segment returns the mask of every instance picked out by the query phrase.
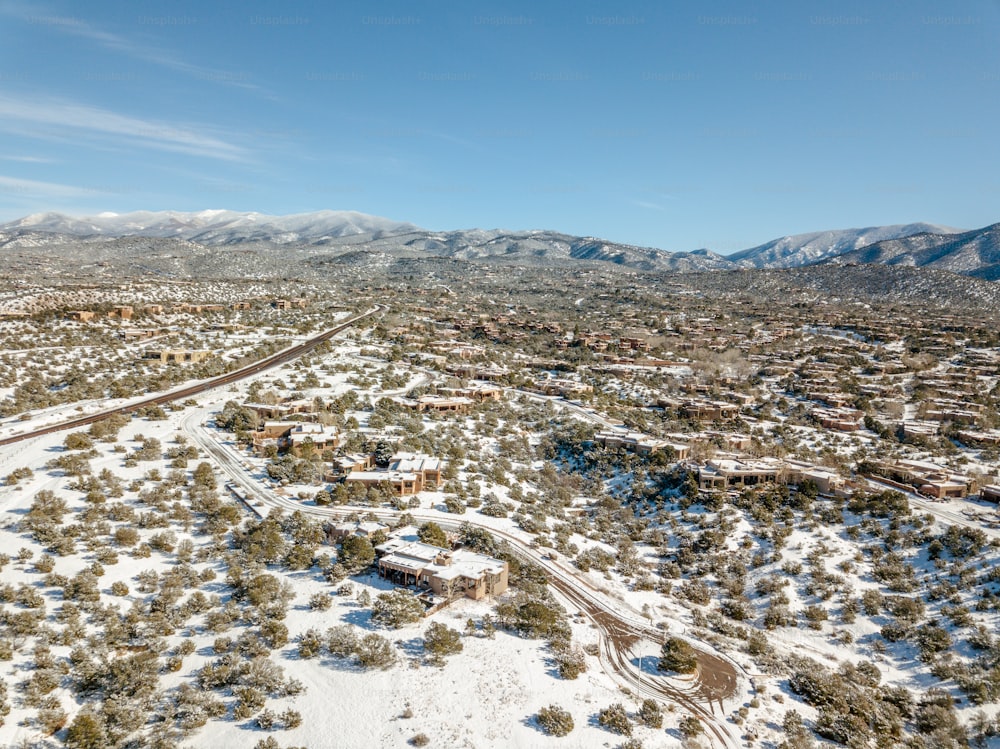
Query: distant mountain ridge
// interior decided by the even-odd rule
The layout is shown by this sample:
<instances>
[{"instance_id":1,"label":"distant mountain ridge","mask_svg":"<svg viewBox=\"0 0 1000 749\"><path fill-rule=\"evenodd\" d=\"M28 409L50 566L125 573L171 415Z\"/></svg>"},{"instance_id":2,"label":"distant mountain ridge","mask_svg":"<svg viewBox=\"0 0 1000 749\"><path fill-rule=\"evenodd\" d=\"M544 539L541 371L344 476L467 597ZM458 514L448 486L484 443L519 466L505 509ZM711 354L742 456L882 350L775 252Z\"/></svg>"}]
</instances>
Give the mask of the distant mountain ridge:
<instances>
[{"instance_id":1,"label":"distant mountain ridge","mask_svg":"<svg viewBox=\"0 0 1000 749\"><path fill-rule=\"evenodd\" d=\"M924 223L825 231L788 236L773 240L764 244L728 255L726 259L744 267L767 268L790 268L813 264L874 243L923 233L942 234L955 234L959 229Z\"/></svg>"},{"instance_id":2,"label":"distant mountain ridge","mask_svg":"<svg viewBox=\"0 0 1000 749\"><path fill-rule=\"evenodd\" d=\"M415 225L351 211L325 211L281 216L223 210L206 210L197 212L162 211L158 212L142 211L123 214L103 213L96 216L75 218L56 213L34 214L15 221L0 225L0 235L31 233L41 233L89 238L134 236L181 239L209 246L255 241L266 241L278 244L320 241L324 239L363 234L377 235L419 230Z\"/></svg>"},{"instance_id":3,"label":"distant mountain ridge","mask_svg":"<svg viewBox=\"0 0 1000 749\"><path fill-rule=\"evenodd\" d=\"M1000 222L977 230L947 235L924 233L878 242L832 258L830 263L851 264L905 265L943 270L962 275L968 275L992 281L1000 280Z\"/></svg>"},{"instance_id":4,"label":"distant mountain ridge","mask_svg":"<svg viewBox=\"0 0 1000 749\"><path fill-rule=\"evenodd\" d=\"M323 253L323 262L345 263L367 252L380 257L408 259L441 257L455 260L529 264L605 264L646 272L698 272L743 269L789 269L824 263L871 263L924 266L991 280L1000 279L1000 225L964 232L944 226L922 223L825 231L787 236L726 256L703 249L686 252L676 252L542 230L523 231L473 229L435 232L407 223L351 211L324 211L278 216L222 210L208 210L196 212L146 211L75 218L57 213L40 213L0 225L0 246L4 251L87 246L105 257L114 257L117 239L141 238L153 255L162 249L157 243L171 241L172 252L201 252L208 248L245 246L261 252L282 248Z\"/></svg>"}]
</instances>

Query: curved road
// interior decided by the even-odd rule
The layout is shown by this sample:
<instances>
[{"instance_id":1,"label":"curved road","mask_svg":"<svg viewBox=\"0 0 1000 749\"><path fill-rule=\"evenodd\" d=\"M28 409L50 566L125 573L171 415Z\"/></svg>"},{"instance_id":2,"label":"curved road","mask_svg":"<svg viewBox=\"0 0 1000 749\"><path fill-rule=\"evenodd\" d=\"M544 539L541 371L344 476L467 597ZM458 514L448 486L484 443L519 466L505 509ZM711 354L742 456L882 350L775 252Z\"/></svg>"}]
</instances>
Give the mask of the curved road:
<instances>
[{"instance_id":1,"label":"curved road","mask_svg":"<svg viewBox=\"0 0 1000 749\"><path fill-rule=\"evenodd\" d=\"M129 413L148 406L161 405L202 393L220 386L227 385L294 360L311 351L337 334L361 320L385 310L385 305L377 305L372 309L350 318L323 333L300 344L295 345L238 370L189 386L118 407L1 439L0 446L11 444L60 431L89 425L116 414Z\"/></svg>"},{"instance_id":2,"label":"curved road","mask_svg":"<svg viewBox=\"0 0 1000 749\"><path fill-rule=\"evenodd\" d=\"M252 476L238 454L228 447L219 443L202 425L208 409L193 410L183 418L182 427L242 491L242 497L250 510L261 516L260 505L327 519L340 518L353 513L370 513L383 520L394 521L405 512L418 521L432 520L447 530L457 531L464 522L477 526L506 541L518 556L543 568L555 590L592 621L603 635L599 659L607 672L637 695L677 703L701 720L706 731L717 745L728 748L743 745L737 729L725 720L724 701L738 693L740 674L734 663L719 655L706 651L703 643L693 642L698 645L699 669L689 687L682 688L660 675L641 668L641 659L635 654L635 646L645 639L661 644L664 634L662 630L652 627L636 612L624 611L625 604L611 602L594 586L571 569L557 563L542 550L533 548L516 535L470 519L454 520L455 516L435 511L399 511L361 506L317 507L276 494ZM722 716L716 714L716 704L722 710Z\"/></svg>"}]
</instances>

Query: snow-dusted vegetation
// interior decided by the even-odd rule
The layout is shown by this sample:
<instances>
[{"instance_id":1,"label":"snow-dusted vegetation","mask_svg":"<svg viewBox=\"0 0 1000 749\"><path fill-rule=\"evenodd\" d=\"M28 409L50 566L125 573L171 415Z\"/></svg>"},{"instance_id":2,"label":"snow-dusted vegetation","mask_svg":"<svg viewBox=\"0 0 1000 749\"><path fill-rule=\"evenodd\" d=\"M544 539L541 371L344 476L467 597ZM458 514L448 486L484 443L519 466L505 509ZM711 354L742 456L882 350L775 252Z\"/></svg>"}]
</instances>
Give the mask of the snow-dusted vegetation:
<instances>
[{"instance_id":1,"label":"snow-dusted vegetation","mask_svg":"<svg viewBox=\"0 0 1000 749\"><path fill-rule=\"evenodd\" d=\"M475 276L417 263L380 274L379 288L356 279L281 287L237 282L32 291L39 305L3 320L0 498L4 508L0 635L2 741L29 746L557 746L866 746L958 747L995 742L1000 667L1000 545L996 502L1000 342L990 321L906 304L892 309L850 303L803 307L799 292L764 300L682 275L664 279L487 266ZM427 544L458 573L462 553L503 567L510 583L485 596L468 586L399 585L378 561L405 544ZM353 310L376 313L293 361L154 406L141 397L230 372L329 329ZM127 409L91 424L22 440L29 432L113 406ZM196 362L145 358L152 352L208 352Z\"/></svg>"}]
</instances>

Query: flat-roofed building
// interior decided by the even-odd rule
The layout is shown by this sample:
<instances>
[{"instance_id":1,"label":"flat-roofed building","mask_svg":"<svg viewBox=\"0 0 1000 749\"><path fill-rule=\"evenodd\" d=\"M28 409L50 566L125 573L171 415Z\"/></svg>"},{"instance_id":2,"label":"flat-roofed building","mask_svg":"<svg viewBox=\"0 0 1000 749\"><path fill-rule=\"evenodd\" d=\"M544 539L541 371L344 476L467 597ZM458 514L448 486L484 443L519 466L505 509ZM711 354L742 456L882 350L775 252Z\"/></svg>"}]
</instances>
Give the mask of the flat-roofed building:
<instances>
[{"instance_id":1,"label":"flat-roofed building","mask_svg":"<svg viewBox=\"0 0 1000 749\"><path fill-rule=\"evenodd\" d=\"M196 363L204 361L212 356L212 352L205 350L195 350L182 349L174 350L146 351L143 358L149 360L158 360L162 363Z\"/></svg>"},{"instance_id":2,"label":"flat-roofed building","mask_svg":"<svg viewBox=\"0 0 1000 749\"><path fill-rule=\"evenodd\" d=\"M451 550L401 538L394 538L376 547L378 575L398 584L415 586L418 590L428 590L438 596L449 599L465 596L476 600L499 595L506 591L508 584L509 566L507 562L464 549Z\"/></svg>"},{"instance_id":3,"label":"flat-roofed building","mask_svg":"<svg viewBox=\"0 0 1000 749\"><path fill-rule=\"evenodd\" d=\"M722 458L710 460L699 469L699 488L706 491L721 490L771 483L783 483L788 469L782 461L772 458L749 459L743 460Z\"/></svg>"}]
</instances>

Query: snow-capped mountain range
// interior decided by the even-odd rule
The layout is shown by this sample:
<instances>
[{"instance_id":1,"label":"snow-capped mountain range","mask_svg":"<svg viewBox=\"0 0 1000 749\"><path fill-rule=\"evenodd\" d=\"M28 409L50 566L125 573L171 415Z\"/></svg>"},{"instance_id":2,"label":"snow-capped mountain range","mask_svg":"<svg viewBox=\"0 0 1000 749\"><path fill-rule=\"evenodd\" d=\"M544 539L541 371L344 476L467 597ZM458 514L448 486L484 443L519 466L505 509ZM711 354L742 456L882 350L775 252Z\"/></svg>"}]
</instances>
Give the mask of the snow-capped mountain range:
<instances>
[{"instance_id":1,"label":"snow-capped mountain range","mask_svg":"<svg viewBox=\"0 0 1000 749\"><path fill-rule=\"evenodd\" d=\"M351 211L325 211L277 216L258 213L221 210L205 210L197 212L162 211L158 212L141 211L123 214L101 213L96 216L76 218L57 213L34 214L0 226L0 234L32 232L84 237L112 237L135 236L181 239L205 245L230 244L249 241L265 241L283 244L321 241L325 239L364 234L380 235L418 230L414 225Z\"/></svg>"},{"instance_id":2,"label":"snow-capped mountain range","mask_svg":"<svg viewBox=\"0 0 1000 749\"><path fill-rule=\"evenodd\" d=\"M1000 224L995 224L981 229L953 234L923 233L877 242L833 258L830 262L863 264L872 263L887 265L904 265L933 268L963 275L970 275L992 281L1000 280Z\"/></svg>"},{"instance_id":3,"label":"snow-capped mountain range","mask_svg":"<svg viewBox=\"0 0 1000 749\"><path fill-rule=\"evenodd\" d=\"M758 268L786 268L812 264L874 243L922 233L941 234L953 234L960 230L948 227L923 223L816 232L783 237L727 256L729 261Z\"/></svg>"},{"instance_id":4,"label":"snow-capped mountain range","mask_svg":"<svg viewBox=\"0 0 1000 749\"><path fill-rule=\"evenodd\" d=\"M87 217L72 217L57 213L35 214L0 225L0 247L7 250L101 243L128 237L189 243L203 248L249 245L259 248L289 246L312 248L336 255L369 251L397 257L445 257L454 259L530 263L607 263L643 271L695 272L717 270L794 268L825 262L926 265L967 275L977 275L990 280L1000 277L1000 247L997 226L968 232L933 224L920 223L817 232L787 236L726 256L704 249L687 252L675 252L547 231L467 230L435 232L407 223L351 211L324 211L280 216L223 210L206 210L197 212L145 211L121 214L105 213Z\"/></svg>"}]
</instances>

